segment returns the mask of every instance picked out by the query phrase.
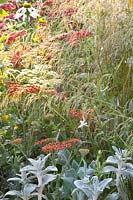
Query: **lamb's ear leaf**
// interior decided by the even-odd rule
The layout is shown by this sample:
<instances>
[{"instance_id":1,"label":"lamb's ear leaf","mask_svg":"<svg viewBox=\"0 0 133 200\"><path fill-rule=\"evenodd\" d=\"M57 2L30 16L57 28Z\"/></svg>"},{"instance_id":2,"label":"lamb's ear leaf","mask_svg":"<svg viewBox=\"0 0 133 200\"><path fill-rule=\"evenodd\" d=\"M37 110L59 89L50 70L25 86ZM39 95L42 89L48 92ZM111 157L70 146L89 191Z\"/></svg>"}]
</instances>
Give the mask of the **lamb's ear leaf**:
<instances>
[{"instance_id":1,"label":"lamb's ear leaf","mask_svg":"<svg viewBox=\"0 0 133 200\"><path fill-rule=\"evenodd\" d=\"M92 194L90 190L88 189L87 184L86 184L81 180L78 180L74 181L75 186L79 189L84 193L86 194L88 198L91 198Z\"/></svg>"},{"instance_id":2,"label":"lamb's ear leaf","mask_svg":"<svg viewBox=\"0 0 133 200\"><path fill-rule=\"evenodd\" d=\"M104 174L105 173L112 172L117 172L117 168L116 168L112 166L105 166L103 169Z\"/></svg>"},{"instance_id":3,"label":"lamb's ear leaf","mask_svg":"<svg viewBox=\"0 0 133 200\"><path fill-rule=\"evenodd\" d=\"M48 199L46 195L42 195L43 199L48 200Z\"/></svg>"},{"instance_id":4,"label":"lamb's ear leaf","mask_svg":"<svg viewBox=\"0 0 133 200\"><path fill-rule=\"evenodd\" d=\"M8 191L5 195L5 196L9 195L13 196L17 196L21 197L22 193L21 195L21 192L14 190L10 191Z\"/></svg>"},{"instance_id":5,"label":"lamb's ear leaf","mask_svg":"<svg viewBox=\"0 0 133 200\"><path fill-rule=\"evenodd\" d=\"M21 178L17 177L13 177L15 178L10 178L6 181L21 181Z\"/></svg>"},{"instance_id":6,"label":"lamb's ear leaf","mask_svg":"<svg viewBox=\"0 0 133 200\"><path fill-rule=\"evenodd\" d=\"M36 189L37 185L35 184L29 184L29 183L25 185L24 188L24 195L29 196L30 196L31 193Z\"/></svg>"},{"instance_id":7,"label":"lamb's ear leaf","mask_svg":"<svg viewBox=\"0 0 133 200\"><path fill-rule=\"evenodd\" d=\"M100 191L103 191L108 185L112 180L112 178L108 178L106 179L105 179L99 183L100 189Z\"/></svg>"},{"instance_id":8,"label":"lamb's ear leaf","mask_svg":"<svg viewBox=\"0 0 133 200\"><path fill-rule=\"evenodd\" d=\"M115 192L111 194L110 193L107 197L107 200L118 200L119 198L119 194Z\"/></svg>"},{"instance_id":9,"label":"lamb's ear leaf","mask_svg":"<svg viewBox=\"0 0 133 200\"><path fill-rule=\"evenodd\" d=\"M43 183L41 184L46 185L50 182L56 179L57 175L49 174L47 174L43 176Z\"/></svg>"},{"instance_id":10,"label":"lamb's ear leaf","mask_svg":"<svg viewBox=\"0 0 133 200\"><path fill-rule=\"evenodd\" d=\"M106 161L106 163L108 163L117 164L118 162L119 161L115 158L117 157L111 156L109 156Z\"/></svg>"},{"instance_id":11,"label":"lamb's ear leaf","mask_svg":"<svg viewBox=\"0 0 133 200\"><path fill-rule=\"evenodd\" d=\"M36 171L36 168L35 167L31 165L28 165L20 169L20 172L32 171Z\"/></svg>"},{"instance_id":12,"label":"lamb's ear leaf","mask_svg":"<svg viewBox=\"0 0 133 200\"><path fill-rule=\"evenodd\" d=\"M54 166L50 166L46 167L43 171L44 175L45 174L51 171L58 171L58 169Z\"/></svg>"}]
</instances>

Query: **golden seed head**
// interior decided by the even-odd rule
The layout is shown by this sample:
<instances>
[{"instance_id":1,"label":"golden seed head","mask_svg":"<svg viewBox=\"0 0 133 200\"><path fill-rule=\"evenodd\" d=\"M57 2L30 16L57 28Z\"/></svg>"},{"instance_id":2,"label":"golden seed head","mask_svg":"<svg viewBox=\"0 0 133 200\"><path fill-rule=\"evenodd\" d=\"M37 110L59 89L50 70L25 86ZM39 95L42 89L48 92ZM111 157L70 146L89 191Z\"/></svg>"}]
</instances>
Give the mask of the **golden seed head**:
<instances>
[{"instance_id":1,"label":"golden seed head","mask_svg":"<svg viewBox=\"0 0 133 200\"><path fill-rule=\"evenodd\" d=\"M26 8L31 8L32 4L31 6L31 3L27 3L27 2L23 4L23 7Z\"/></svg>"}]
</instances>

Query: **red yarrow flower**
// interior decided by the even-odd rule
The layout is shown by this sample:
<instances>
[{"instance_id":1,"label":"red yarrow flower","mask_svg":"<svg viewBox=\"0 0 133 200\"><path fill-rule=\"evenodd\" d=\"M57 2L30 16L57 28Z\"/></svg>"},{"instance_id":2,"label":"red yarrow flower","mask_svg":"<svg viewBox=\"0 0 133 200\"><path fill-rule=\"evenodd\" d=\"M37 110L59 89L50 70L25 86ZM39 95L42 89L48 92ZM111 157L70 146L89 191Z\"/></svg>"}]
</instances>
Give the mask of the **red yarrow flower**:
<instances>
[{"instance_id":1,"label":"red yarrow flower","mask_svg":"<svg viewBox=\"0 0 133 200\"><path fill-rule=\"evenodd\" d=\"M7 85L8 91L7 89L8 96L21 95L28 93L34 93L39 91L40 90L40 86L34 85L30 85L28 84L22 85L16 82L13 82L9 81L8 80Z\"/></svg>"},{"instance_id":2,"label":"red yarrow flower","mask_svg":"<svg viewBox=\"0 0 133 200\"><path fill-rule=\"evenodd\" d=\"M69 46L73 47L77 47L79 43L80 40L83 39L84 39L91 36L92 34L86 30L84 29L79 30L81 31L71 31L67 33L62 33L58 35L50 40L52 42L56 40L56 39L60 40L64 40Z\"/></svg>"},{"instance_id":3,"label":"red yarrow flower","mask_svg":"<svg viewBox=\"0 0 133 200\"><path fill-rule=\"evenodd\" d=\"M22 142L22 138L15 138L17 139L13 139L12 142L14 144L21 144Z\"/></svg>"},{"instance_id":4,"label":"red yarrow flower","mask_svg":"<svg viewBox=\"0 0 133 200\"><path fill-rule=\"evenodd\" d=\"M18 52L15 52L10 61L12 63L15 68L21 67L22 65L22 53L20 51L16 51Z\"/></svg>"},{"instance_id":5,"label":"red yarrow flower","mask_svg":"<svg viewBox=\"0 0 133 200\"><path fill-rule=\"evenodd\" d=\"M47 139L42 139L35 142L36 145L40 145L49 141L49 139L45 138Z\"/></svg>"},{"instance_id":6,"label":"red yarrow flower","mask_svg":"<svg viewBox=\"0 0 133 200\"><path fill-rule=\"evenodd\" d=\"M72 138L67 141L68 142L72 143L76 143L80 142L80 139L79 138Z\"/></svg>"},{"instance_id":7,"label":"red yarrow flower","mask_svg":"<svg viewBox=\"0 0 133 200\"><path fill-rule=\"evenodd\" d=\"M42 5L43 9L45 6L49 6L53 5L54 0L46 0Z\"/></svg>"},{"instance_id":8,"label":"red yarrow flower","mask_svg":"<svg viewBox=\"0 0 133 200\"><path fill-rule=\"evenodd\" d=\"M44 152L50 152L62 150L66 148L71 148L74 143L79 143L80 141L81 140L77 138L73 138L67 141L59 142L53 142L49 143L44 146L43 146L41 150Z\"/></svg>"},{"instance_id":9,"label":"red yarrow flower","mask_svg":"<svg viewBox=\"0 0 133 200\"><path fill-rule=\"evenodd\" d=\"M69 16L69 17L73 15L75 11L75 9L71 8L69 8L64 11L65 16Z\"/></svg>"},{"instance_id":10,"label":"red yarrow flower","mask_svg":"<svg viewBox=\"0 0 133 200\"><path fill-rule=\"evenodd\" d=\"M47 90L46 92L47 94L59 96L59 97L63 102L67 97L67 93L65 92L61 92L63 93L58 92L55 90Z\"/></svg>"},{"instance_id":11,"label":"red yarrow flower","mask_svg":"<svg viewBox=\"0 0 133 200\"><path fill-rule=\"evenodd\" d=\"M71 109L69 112L69 116L73 118L75 118L82 119L83 117L83 111L81 110L77 111L76 109Z\"/></svg>"},{"instance_id":12,"label":"red yarrow flower","mask_svg":"<svg viewBox=\"0 0 133 200\"><path fill-rule=\"evenodd\" d=\"M10 15L3 17L9 19L14 19L14 14L12 13L13 14L8 14Z\"/></svg>"},{"instance_id":13,"label":"red yarrow flower","mask_svg":"<svg viewBox=\"0 0 133 200\"><path fill-rule=\"evenodd\" d=\"M61 100L63 101L67 99L67 93L65 92L64 91L61 95Z\"/></svg>"},{"instance_id":14,"label":"red yarrow flower","mask_svg":"<svg viewBox=\"0 0 133 200\"><path fill-rule=\"evenodd\" d=\"M5 25L5 23L0 23L0 29L3 29Z\"/></svg>"},{"instance_id":15,"label":"red yarrow flower","mask_svg":"<svg viewBox=\"0 0 133 200\"><path fill-rule=\"evenodd\" d=\"M13 3L3 3L5 4L1 4L0 7L0 8L5 10L6 11L11 11L16 9L16 5Z\"/></svg>"},{"instance_id":16,"label":"red yarrow flower","mask_svg":"<svg viewBox=\"0 0 133 200\"><path fill-rule=\"evenodd\" d=\"M86 30L84 29L83 29L79 31L72 31L68 38L67 39L67 44L72 47L77 47L79 43L80 40L83 39L84 39L91 36L92 34Z\"/></svg>"},{"instance_id":17,"label":"red yarrow flower","mask_svg":"<svg viewBox=\"0 0 133 200\"><path fill-rule=\"evenodd\" d=\"M57 93L57 91L55 90L47 90L46 92L47 94L56 95Z\"/></svg>"},{"instance_id":18,"label":"red yarrow flower","mask_svg":"<svg viewBox=\"0 0 133 200\"><path fill-rule=\"evenodd\" d=\"M26 29L15 32L11 33L8 37L6 41L6 45L10 45L11 43L15 42L16 38L18 38L20 36L24 36L26 34L26 30L24 30Z\"/></svg>"},{"instance_id":19,"label":"red yarrow flower","mask_svg":"<svg viewBox=\"0 0 133 200\"><path fill-rule=\"evenodd\" d=\"M69 115L70 117L80 119L80 120L84 118L86 120L91 120L92 119L92 115L94 112L94 110L93 109L89 109L86 111L85 112L81 110L72 109L69 111Z\"/></svg>"}]
</instances>

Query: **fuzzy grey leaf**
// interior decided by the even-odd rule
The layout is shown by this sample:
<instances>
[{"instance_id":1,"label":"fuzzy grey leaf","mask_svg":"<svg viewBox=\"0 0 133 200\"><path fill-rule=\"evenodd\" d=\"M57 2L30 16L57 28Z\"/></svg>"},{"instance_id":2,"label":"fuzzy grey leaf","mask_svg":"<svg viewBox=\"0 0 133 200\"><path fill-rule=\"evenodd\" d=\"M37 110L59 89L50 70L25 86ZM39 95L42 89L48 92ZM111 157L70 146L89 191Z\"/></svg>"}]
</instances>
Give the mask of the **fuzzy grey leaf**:
<instances>
[{"instance_id":1,"label":"fuzzy grey leaf","mask_svg":"<svg viewBox=\"0 0 133 200\"><path fill-rule=\"evenodd\" d=\"M47 172L54 171L58 171L58 169L54 166L49 166L44 169L46 170L43 170L43 174L46 174Z\"/></svg>"},{"instance_id":2,"label":"fuzzy grey leaf","mask_svg":"<svg viewBox=\"0 0 133 200\"><path fill-rule=\"evenodd\" d=\"M82 182L84 181L80 180L77 180L75 181L74 182L75 186L79 189L83 191L87 196L89 198L91 198L92 195L90 191L89 190L88 185Z\"/></svg>"},{"instance_id":3,"label":"fuzzy grey leaf","mask_svg":"<svg viewBox=\"0 0 133 200\"><path fill-rule=\"evenodd\" d=\"M57 175L47 174L43 176L43 179L42 184L45 185L46 185L50 182L56 179Z\"/></svg>"},{"instance_id":4,"label":"fuzzy grey leaf","mask_svg":"<svg viewBox=\"0 0 133 200\"><path fill-rule=\"evenodd\" d=\"M24 187L24 195L29 196L30 196L30 194L34 191L37 186L38 185L32 184L26 184Z\"/></svg>"},{"instance_id":5,"label":"fuzzy grey leaf","mask_svg":"<svg viewBox=\"0 0 133 200\"><path fill-rule=\"evenodd\" d=\"M21 181L21 178L15 177L14 178L10 178L6 181Z\"/></svg>"},{"instance_id":6,"label":"fuzzy grey leaf","mask_svg":"<svg viewBox=\"0 0 133 200\"><path fill-rule=\"evenodd\" d=\"M108 163L117 164L118 162L118 160L113 156L109 156L106 161L106 163Z\"/></svg>"},{"instance_id":7,"label":"fuzzy grey leaf","mask_svg":"<svg viewBox=\"0 0 133 200\"><path fill-rule=\"evenodd\" d=\"M119 194L115 192L113 193L109 195L108 194L107 200L118 200L119 196Z\"/></svg>"},{"instance_id":8,"label":"fuzzy grey leaf","mask_svg":"<svg viewBox=\"0 0 133 200\"><path fill-rule=\"evenodd\" d=\"M17 196L21 197L22 193L21 195L21 192L14 190L8 192L4 195L6 196L9 195L13 196Z\"/></svg>"},{"instance_id":9,"label":"fuzzy grey leaf","mask_svg":"<svg viewBox=\"0 0 133 200\"><path fill-rule=\"evenodd\" d=\"M109 178L105 179L99 183L100 191L103 191L108 185L112 180L112 178Z\"/></svg>"},{"instance_id":10,"label":"fuzzy grey leaf","mask_svg":"<svg viewBox=\"0 0 133 200\"><path fill-rule=\"evenodd\" d=\"M103 168L103 172L106 173L111 172L115 172L116 173L117 172L117 168L116 168L112 166L106 166Z\"/></svg>"},{"instance_id":11,"label":"fuzzy grey leaf","mask_svg":"<svg viewBox=\"0 0 133 200\"><path fill-rule=\"evenodd\" d=\"M29 171L36 171L36 168L34 166L28 165L20 169L20 172Z\"/></svg>"}]
</instances>

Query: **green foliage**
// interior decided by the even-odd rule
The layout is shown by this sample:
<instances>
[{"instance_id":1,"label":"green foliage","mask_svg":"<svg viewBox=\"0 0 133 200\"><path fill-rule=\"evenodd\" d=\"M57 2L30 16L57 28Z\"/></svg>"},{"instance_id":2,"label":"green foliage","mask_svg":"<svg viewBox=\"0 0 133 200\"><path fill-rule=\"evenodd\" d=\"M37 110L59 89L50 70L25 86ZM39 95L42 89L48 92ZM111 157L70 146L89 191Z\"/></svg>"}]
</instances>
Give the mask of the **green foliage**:
<instances>
[{"instance_id":1,"label":"green foliage","mask_svg":"<svg viewBox=\"0 0 133 200\"><path fill-rule=\"evenodd\" d=\"M76 200L97 199L99 195L102 200L117 200L121 197L122 200L128 200L132 199L132 187L128 187L132 182L132 166L131 159L133 151L133 139L132 135L133 125L132 74L133 70L132 65L132 12L127 12L126 6L124 1L107 1L103 0L99 1L95 0L87 2L80 0L72 0L41 1L27 0L27 9L31 7L36 9L37 13L32 13L34 9L30 10L23 10L25 14L17 19L12 19L12 15L24 8L24 0L17 1L17 7L11 2L4 4L7 0L0 0L1 7L6 6L7 12L0 8L0 124L0 198L2 198L4 193L10 194L13 199L16 193L20 198L36 199L38 188L42 190L44 178L42 179L38 177L37 164L40 171L43 171L48 184L43 190L49 200ZM46 174L44 169L42 169L43 158L36 160L33 159L42 153L42 147L48 143L68 140L71 138L79 138L81 142L73 147L69 147L69 151L65 149L61 151L52 152L50 163L58 168L59 176ZM101 182L105 180L111 180L106 178L112 178L112 180L109 184L110 188L106 187L95 191L95 182L100 189ZM40 89L36 92L31 91L25 92L25 85L37 85ZM15 182L13 185L7 179L14 176L19 170L21 163L26 167L21 167L21 175L15 179L9 179ZM109 156L113 150L115 151L115 156ZM96 197L90 192L90 188L95 192ZM31 19L29 15L35 14L35 18ZM13 82L9 89L8 82ZM23 176L23 172L27 175L26 180ZM27 165L27 159L29 158L30 165ZM88 182L84 183L86 175ZM81 191L79 185L84 185ZM48 142L42 143L46 138ZM88 188L86 193L84 186ZM73 190L75 191L72 196L71 194ZM26 33L21 35L21 31ZM16 35L20 32L20 36ZM17 184L17 179L20 184ZM36 195L34 198L32 194ZM51 170L56 168L52 167Z\"/></svg>"},{"instance_id":2,"label":"green foliage","mask_svg":"<svg viewBox=\"0 0 133 200\"><path fill-rule=\"evenodd\" d=\"M0 0L0 4L5 3L9 0Z\"/></svg>"}]
</instances>

